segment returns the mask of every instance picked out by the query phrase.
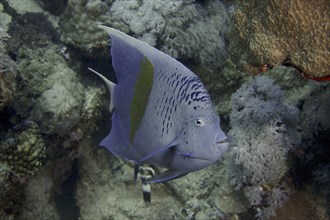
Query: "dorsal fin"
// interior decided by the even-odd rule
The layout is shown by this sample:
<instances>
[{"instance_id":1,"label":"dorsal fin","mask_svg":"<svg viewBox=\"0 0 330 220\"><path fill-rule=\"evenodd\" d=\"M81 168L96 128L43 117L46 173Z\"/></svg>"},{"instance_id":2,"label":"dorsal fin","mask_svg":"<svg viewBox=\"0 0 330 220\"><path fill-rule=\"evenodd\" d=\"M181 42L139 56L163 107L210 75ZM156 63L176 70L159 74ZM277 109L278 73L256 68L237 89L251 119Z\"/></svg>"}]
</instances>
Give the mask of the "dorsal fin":
<instances>
[{"instance_id":1,"label":"dorsal fin","mask_svg":"<svg viewBox=\"0 0 330 220\"><path fill-rule=\"evenodd\" d=\"M114 92L114 87L115 89L116 84L112 82L96 71L90 68L87 68L91 71L99 76L105 83L107 87L110 94L110 104L109 108L110 112L112 112L114 108L113 96Z\"/></svg>"},{"instance_id":2,"label":"dorsal fin","mask_svg":"<svg viewBox=\"0 0 330 220\"><path fill-rule=\"evenodd\" d=\"M136 64L140 64L141 60L146 57L157 69L166 70L168 66L177 67L179 70L187 68L168 55L162 52L151 46L146 43L136 39L118 30L108 27L102 25L98 25L99 28L107 32L110 37L112 41L111 45L111 49L112 63L116 73L117 79L119 85L121 80L131 74L129 71L129 66Z\"/></svg>"},{"instance_id":3,"label":"dorsal fin","mask_svg":"<svg viewBox=\"0 0 330 220\"><path fill-rule=\"evenodd\" d=\"M117 83L115 98L116 111L118 111L124 128L124 133L128 133L129 140L132 144L136 133L136 132L144 116L145 112L151 92L154 80L154 71L155 73L154 65L149 58L157 57L157 50L148 45L125 34L117 30L100 25L99 27L107 32L111 38L111 51L112 65L116 73ZM147 51L155 51L151 53Z\"/></svg>"}]
</instances>

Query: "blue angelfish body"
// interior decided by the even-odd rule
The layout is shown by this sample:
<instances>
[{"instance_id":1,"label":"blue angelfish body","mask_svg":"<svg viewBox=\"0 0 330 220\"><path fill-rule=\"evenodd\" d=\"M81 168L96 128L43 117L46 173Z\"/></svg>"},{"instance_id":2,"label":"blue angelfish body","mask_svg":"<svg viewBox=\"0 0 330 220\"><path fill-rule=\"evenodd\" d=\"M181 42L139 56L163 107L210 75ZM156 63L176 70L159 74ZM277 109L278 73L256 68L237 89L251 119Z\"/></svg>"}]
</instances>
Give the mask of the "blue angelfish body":
<instances>
[{"instance_id":1,"label":"blue angelfish body","mask_svg":"<svg viewBox=\"0 0 330 220\"><path fill-rule=\"evenodd\" d=\"M99 25L101 29L105 30L110 36L112 41L111 48L112 62L117 78L117 84L111 83L102 76L109 88L111 97L111 104L110 108L113 112L111 132L100 144L118 156L134 161L138 164L148 163L169 169L163 173L151 179L150 182L161 182L180 177L192 172L202 169L210 165L220 158L228 147L227 139L220 127L220 120L214 110L209 96L199 78L182 64L169 56L154 48L115 29Z\"/></svg>"}]
</instances>

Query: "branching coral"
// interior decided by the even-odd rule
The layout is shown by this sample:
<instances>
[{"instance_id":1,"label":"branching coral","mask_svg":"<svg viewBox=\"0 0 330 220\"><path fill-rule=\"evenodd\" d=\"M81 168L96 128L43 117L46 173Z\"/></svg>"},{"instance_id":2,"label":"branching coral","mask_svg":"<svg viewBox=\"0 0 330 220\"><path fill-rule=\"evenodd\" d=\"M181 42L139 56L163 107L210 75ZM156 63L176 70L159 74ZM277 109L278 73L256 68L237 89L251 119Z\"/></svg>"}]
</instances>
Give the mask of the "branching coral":
<instances>
[{"instance_id":1,"label":"branching coral","mask_svg":"<svg viewBox=\"0 0 330 220\"><path fill-rule=\"evenodd\" d=\"M257 217L262 218L266 218L274 214L275 210L282 205L287 195L285 188L276 188L275 186L281 183L281 180L286 173L287 169L286 163L288 156L288 152L294 148L300 141L299 137L294 129L297 125L298 121L297 109L292 106L287 106L282 103L282 90L269 76L258 76L242 85L232 96L232 111L230 117L230 121L232 128L229 133L234 137L232 155L235 165L229 166L231 178L231 183L236 186L236 189L243 189L251 205L260 205L260 209ZM268 185L271 189L264 190L262 185Z\"/></svg>"},{"instance_id":2,"label":"branching coral","mask_svg":"<svg viewBox=\"0 0 330 220\"><path fill-rule=\"evenodd\" d=\"M78 0L69 0L67 9L61 17L60 24L62 31L61 39L65 42L90 53L101 48L106 48L108 44L108 39L105 33L97 29L98 23L118 29L154 46L158 47L162 50L175 58L192 59L205 66L205 69L214 70L221 65L226 60L225 35L229 19L229 14L227 9L220 1L214 0L209 0L203 3L192 0L146 0L142 1L134 0L118 0L111 2L107 1L91 0L86 1Z\"/></svg>"},{"instance_id":3,"label":"branching coral","mask_svg":"<svg viewBox=\"0 0 330 220\"><path fill-rule=\"evenodd\" d=\"M275 216L275 212L278 208L282 207L284 203L289 197L290 192L287 187L282 186L280 187L274 187L268 191L264 192L264 197L267 197L266 201L264 201L263 208L258 208L256 209L257 213L255 217L258 219L268 219L272 216Z\"/></svg>"},{"instance_id":4,"label":"branching coral","mask_svg":"<svg viewBox=\"0 0 330 220\"><path fill-rule=\"evenodd\" d=\"M203 7L199 7L194 4L189 4L185 3L180 10L175 13L170 17L167 18L167 23L161 38L164 44L160 49L176 58L192 58L203 65L209 70L213 70L222 65L226 57L225 36L229 19L229 13L225 6L219 1L210 0L205 3Z\"/></svg>"}]
</instances>

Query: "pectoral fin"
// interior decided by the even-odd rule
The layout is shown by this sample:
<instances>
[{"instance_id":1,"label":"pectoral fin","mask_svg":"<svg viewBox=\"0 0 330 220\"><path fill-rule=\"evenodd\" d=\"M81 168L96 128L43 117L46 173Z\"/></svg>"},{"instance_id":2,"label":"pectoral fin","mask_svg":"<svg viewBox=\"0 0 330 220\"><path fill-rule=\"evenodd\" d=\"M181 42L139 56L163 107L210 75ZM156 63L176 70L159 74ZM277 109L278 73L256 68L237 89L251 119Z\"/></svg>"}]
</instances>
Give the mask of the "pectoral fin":
<instances>
[{"instance_id":1,"label":"pectoral fin","mask_svg":"<svg viewBox=\"0 0 330 220\"><path fill-rule=\"evenodd\" d=\"M170 170L168 170L148 180L147 183L160 183L175 179L182 177L188 174L176 171Z\"/></svg>"},{"instance_id":2,"label":"pectoral fin","mask_svg":"<svg viewBox=\"0 0 330 220\"><path fill-rule=\"evenodd\" d=\"M151 152L147 155L143 157L143 158L139 160L139 164L143 164L146 163L147 160L153 157L160 155L160 154L165 152L165 151L177 146L178 142L178 139L176 138L173 140L168 144L155 150L156 151Z\"/></svg>"}]
</instances>

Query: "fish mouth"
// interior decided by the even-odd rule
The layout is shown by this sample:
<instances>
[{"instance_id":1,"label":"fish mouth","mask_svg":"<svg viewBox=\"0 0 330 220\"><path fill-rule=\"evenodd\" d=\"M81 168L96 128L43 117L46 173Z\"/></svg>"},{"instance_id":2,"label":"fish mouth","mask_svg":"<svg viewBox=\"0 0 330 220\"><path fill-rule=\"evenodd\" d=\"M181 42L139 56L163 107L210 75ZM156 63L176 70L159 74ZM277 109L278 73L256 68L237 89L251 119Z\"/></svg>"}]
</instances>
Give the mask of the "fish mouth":
<instances>
[{"instance_id":1,"label":"fish mouth","mask_svg":"<svg viewBox=\"0 0 330 220\"><path fill-rule=\"evenodd\" d=\"M228 144L229 143L227 138L225 138L221 140L215 143L218 144L222 144L220 145L224 144Z\"/></svg>"},{"instance_id":2,"label":"fish mouth","mask_svg":"<svg viewBox=\"0 0 330 220\"><path fill-rule=\"evenodd\" d=\"M216 142L216 146L218 146L222 149L227 149L229 145L229 142L227 138L225 138Z\"/></svg>"},{"instance_id":3,"label":"fish mouth","mask_svg":"<svg viewBox=\"0 0 330 220\"><path fill-rule=\"evenodd\" d=\"M224 154L227 150L229 146L229 142L227 138L224 139L215 143L217 144L215 145L217 149L221 151L221 154Z\"/></svg>"},{"instance_id":4,"label":"fish mouth","mask_svg":"<svg viewBox=\"0 0 330 220\"><path fill-rule=\"evenodd\" d=\"M224 140L223 140L219 142L216 143L218 144L227 144L228 142L228 140L226 139Z\"/></svg>"}]
</instances>

